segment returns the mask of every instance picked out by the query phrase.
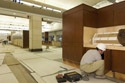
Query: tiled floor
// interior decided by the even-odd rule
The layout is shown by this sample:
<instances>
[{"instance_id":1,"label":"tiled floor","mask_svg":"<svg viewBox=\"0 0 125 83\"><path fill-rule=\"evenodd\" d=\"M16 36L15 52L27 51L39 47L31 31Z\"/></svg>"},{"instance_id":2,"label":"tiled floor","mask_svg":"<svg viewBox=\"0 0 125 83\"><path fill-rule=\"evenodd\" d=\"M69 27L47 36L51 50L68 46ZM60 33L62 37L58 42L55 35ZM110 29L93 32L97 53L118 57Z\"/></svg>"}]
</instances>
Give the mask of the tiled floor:
<instances>
[{"instance_id":1,"label":"tiled floor","mask_svg":"<svg viewBox=\"0 0 125 83\"><path fill-rule=\"evenodd\" d=\"M45 46L42 46L43 50L43 52L29 52L28 49L22 49L22 48L10 45L8 45L4 47L0 46L0 49L4 49L4 51L9 49L10 52L10 49L14 51L13 53L12 51L13 56L22 63L23 63L24 66L29 70L30 70L31 75L39 82L37 83L57 83L55 76L58 74L56 73L63 73L61 74L72 71L76 71L80 73L80 70L70 66L63 63L62 62L62 48L52 47L51 47L48 49L47 50ZM89 81L80 81L76 83L115 83L109 80L100 79L96 79L92 77L91 76ZM66 68L70 70L71 71L64 71L65 69L63 68ZM1 82L1 81L0 79L0 83L7 83L5 82ZM12 83L17 83L15 82L9 82ZM9 77L7 74L6 77ZM0 72L2 71L1 69ZM0 78L1 80L1 76Z\"/></svg>"}]
</instances>

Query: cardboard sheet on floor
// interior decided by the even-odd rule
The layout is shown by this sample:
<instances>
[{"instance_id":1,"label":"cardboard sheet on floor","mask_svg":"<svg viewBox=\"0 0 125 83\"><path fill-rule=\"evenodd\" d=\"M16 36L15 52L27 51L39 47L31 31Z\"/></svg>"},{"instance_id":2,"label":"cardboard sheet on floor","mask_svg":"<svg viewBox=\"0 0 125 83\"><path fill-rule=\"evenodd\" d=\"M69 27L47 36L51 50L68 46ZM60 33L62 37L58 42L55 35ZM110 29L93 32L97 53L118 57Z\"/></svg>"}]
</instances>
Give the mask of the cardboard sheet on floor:
<instances>
[{"instance_id":1,"label":"cardboard sheet on floor","mask_svg":"<svg viewBox=\"0 0 125 83\"><path fill-rule=\"evenodd\" d=\"M43 81L40 77L41 76L39 76L35 73L31 73L31 74L35 80L39 83L47 83Z\"/></svg>"},{"instance_id":2,"label":"cardboard sheet on floor","mask_svg":"<svg viewBox=\"0 0 125 83\"><path fill-rule=\"evenodd\" d=\"M13 54L14 56L15 57L19 60L30 59L37 58L41 57L36 55L32 53L23 52L25 53L17 54Z\"/></svg>"},{"instance_id":3,"label":"cardboard sheet on floor","mask_svg":"<svg viewBox=\"0 0 125 83\"><path fill-rule=\"evenodd\" d=\"M5 53L1 53L0 56L0 60L3 60L6 54Z\"/></svg>"},{"instance_id":4,"label":"cardboard sheet on floor","mask_svg":"<svg viewBox=\"0 0 125 83\"><path fill-rule=\"evenodd\" d=\"M2 49L1 48L0 53L11 53L15 51L12 49Z\"/></svg>"},{"instance_id":5,"label":"cardboard sheet on floor","mask_svg":"<svg viewBox=\"0 0 125 83\"><path fill-rule=\"evenodd\" d=\"M19 64L19 62L16 58L15 60L15 57L11 55L7 55L6 57L5 55L4 63L10 66L11 65L15 65Z\"/></svg>"},{"instance_id":6,"label":"cardboard sheet on floor","mask_svg":"<svg viewBox=\"0 0 125 83\"><path fill-rule=\"evenodd\" d=\"M25 53L25 51L21 49L17 49L19 50L15 49L17 50L13 53L11 54L20 54Z\"/></svg>"},{"instance_id":7,"label":"cardboard sheet on floor","mask_svg":"<svg viewBox=\"0 0 125 83\"><path fill-rule=\"evenodd\" d=\"M38 54L38 55L51 60L57 59L61 59L62 57L62 50L57 50L55 51L49 52L43 53L45 52Z\"/></svg>"},{"instance_id":8,"label":"cardboard sheet on floor","mask_svg":"<svg viewBox=\"0 0 125 83\"><path fill-rule=\"evenodd\" d=\"M50 74L52 74L61 70L65 70L62 68L61 67L61 66L68 69L73 69L75 68L68 65L64 64L60 62L55 61L46 59L44 58L37 58L37 59L23 60L21 61L24 63L37 73L39 76L44 76Z\"/></svg>"},{"instance_id":9,"label":"cardboard sheet on floor","mask_svg":"<svg viewBox=\"0 0 125 83\"><path fill-rule=\"evenodd\" d=\"M8 66L4 64L5 65L1 65L0 68L0 76L2 74L11 73L11 71ZM0 83L2 83L1 81Z\"/></svg>"},{"instance_id":10,"label":"cardboard sheet on floor","mask_svg":"<svg viewBox=\"0 0 125 83\"><path fill-rule=\"evenodd\" d=\"M19 61L22 65L32 73L35 72L33 70L24 63L21 61Z\"/></svg>"},{"instance_id":11,"label":"cardboard sheet on floor","mask_svg":"<svg viewBox=\"0 0 125 83\"><path fill-rule=\"evenodd\" d=\"M4 64L3 63L3 60L0 60L0 65Z\"/></svg>"},{"instance_id":12,"label":"cardboard sheet on floor","mask_svg":"<svg viewBox=\"0 0 125 83\"><path fill-rule=\"evenodd\" d=\"M62 54L52 53L47 53L49 54L45 53L40 55L41 56L48 59L52 60L57 59L61 59L62 58Z\"/></svg>"},{"instance_id":13,"label":"cardboard sheet on floor","mask_svg":"<svg viewBox=\"0 0 125 83\"><path fill-rule=\"evenodd\" d=\"M16 78L12 73L6 73L8 74L4 74L0 75L0 83L19 83Z\"/></svg>"}]
</instances>

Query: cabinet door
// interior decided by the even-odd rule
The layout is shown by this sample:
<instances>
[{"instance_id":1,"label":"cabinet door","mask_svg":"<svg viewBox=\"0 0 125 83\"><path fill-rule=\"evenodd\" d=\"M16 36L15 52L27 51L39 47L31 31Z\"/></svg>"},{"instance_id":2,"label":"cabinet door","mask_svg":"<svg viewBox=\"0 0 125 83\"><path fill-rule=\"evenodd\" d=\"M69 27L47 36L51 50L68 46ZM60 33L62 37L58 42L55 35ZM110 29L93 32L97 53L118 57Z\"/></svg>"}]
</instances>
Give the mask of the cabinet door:
<instances>
[{"instance_id":1,"label":"cabinet door","mask_svg":"<svg viewBox=\"0 0 125 83\"><path fill-rule=\"evenodd\" d=\"M114 24L114 20L113 22L114 18L113 6L111 6L113 5L102 8L98 10L97 11L97 16L98 14L97 19L98 17L97 21L98 19L98 27L107 27L115 25Z\"/></svg>"},{"instance_id":2,"label":"cabinet door","mask_svg":"<svg viewBox=\"0 0 125 83\"><path fill-rule=\"evenodd\" d=\"M106 50L104 53L104 72L105 74L111 70L111 64L112 66L111 61L111 50Z\"/></svg>"},{"instance_id":3,"label":"cabinet door","mask_svg":"<svg viewBox=\"0 0 125 83\"><path fill-rule=\"evenodd\" d=\"M113 50L112 53L112 71L116 72L125 73L125 51L115 50Z\"/></svg>"},{"instance_id":4,"label":"cabinet door","mask_svg":"<svg viewBox=\"0 0 125 83\"><path fill-rule=\"evenodd\" d=\"M120 25L125 25L125 2L120 2L122 3L116 4L114 6L114 24L115 26Z\"/></svg>"}]
</instances>

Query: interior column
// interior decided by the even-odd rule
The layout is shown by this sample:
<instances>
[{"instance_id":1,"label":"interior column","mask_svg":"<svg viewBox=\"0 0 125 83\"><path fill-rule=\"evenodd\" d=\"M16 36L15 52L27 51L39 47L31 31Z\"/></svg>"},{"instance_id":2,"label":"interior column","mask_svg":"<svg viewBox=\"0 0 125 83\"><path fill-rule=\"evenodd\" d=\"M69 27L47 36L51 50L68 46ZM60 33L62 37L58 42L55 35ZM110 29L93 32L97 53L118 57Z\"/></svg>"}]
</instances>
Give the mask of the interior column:
<instances>
[{"instance_id":1,"label":"interior column","mask_svg":"<svg viewBox=\"0 0 125 83\"><path fill-rule=\"evenodd\" d=\"M55 31L54 34L54 41L57 41L57 35Z\"/></svg>"},{"instance_id":2,"label":"interior column","mask_svg":"<svg viewBox=\"0 0 125 83\"><path fill-rule=\"evenodd\" d=\"M41 31L42 23L41 25L42 21L40 16L30 16L29 23L29 50L32 51L42 51L42 29Z\"/></svg>"}]
</instances>

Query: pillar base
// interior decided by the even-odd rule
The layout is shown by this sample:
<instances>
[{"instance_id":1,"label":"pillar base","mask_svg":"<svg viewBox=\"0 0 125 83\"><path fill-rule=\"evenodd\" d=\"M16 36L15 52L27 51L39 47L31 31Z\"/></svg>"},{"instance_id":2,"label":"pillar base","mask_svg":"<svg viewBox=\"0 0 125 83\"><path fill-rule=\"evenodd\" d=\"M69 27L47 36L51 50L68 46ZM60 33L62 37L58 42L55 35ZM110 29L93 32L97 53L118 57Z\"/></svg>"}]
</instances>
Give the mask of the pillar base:
<instances>
[{"instance_id":1,"label":"pillar base","mask_svg":"<svg viewBox=\"0 0 125 83\"><path fill-rule=\"evenodd\" d=\"M28 50L32 52L43 51L43 49L41 48L39 49L30 49Z\"/></svg>"}]
</instances>

